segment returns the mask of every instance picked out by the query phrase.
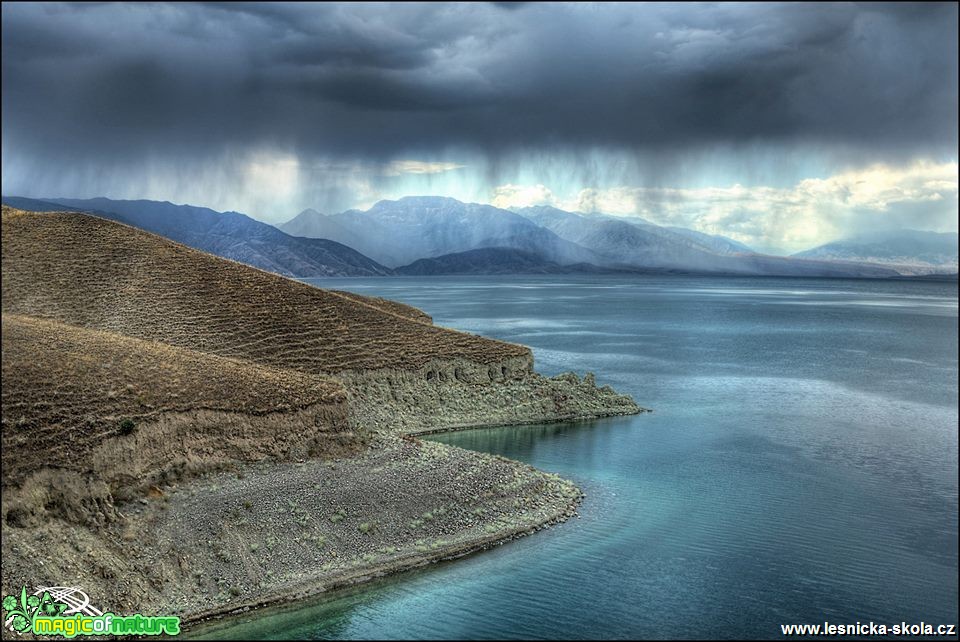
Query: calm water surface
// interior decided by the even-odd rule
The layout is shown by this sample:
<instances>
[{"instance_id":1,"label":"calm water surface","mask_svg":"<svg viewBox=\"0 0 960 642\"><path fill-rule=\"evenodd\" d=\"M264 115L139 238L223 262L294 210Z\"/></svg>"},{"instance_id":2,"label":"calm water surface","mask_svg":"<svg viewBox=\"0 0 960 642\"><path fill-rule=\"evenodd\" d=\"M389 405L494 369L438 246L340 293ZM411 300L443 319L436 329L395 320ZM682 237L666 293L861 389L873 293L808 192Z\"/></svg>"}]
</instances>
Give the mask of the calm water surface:
<instances>
[{"instance_id":1,"label":"calm water surface","mask_svg":"<svg viewBox=\"0 0 960 642\"><path fill-rule=\"evenodd\" d=\"M206 634L217 637L296 638L395 638L780 637L779 623L957 622L958 581L957 284L822 280L552 276L548 277L315 280L318 285L396 299L427 310L438 324L532 346L540 372L594 371L600 384L608 383L655 410L654 414L574 424L481 430L441 436L436 440L515 458L575 480L588 493L579 519L473 557L404 574L331 599L258 613Z\"/></svg>"}]
</instances>

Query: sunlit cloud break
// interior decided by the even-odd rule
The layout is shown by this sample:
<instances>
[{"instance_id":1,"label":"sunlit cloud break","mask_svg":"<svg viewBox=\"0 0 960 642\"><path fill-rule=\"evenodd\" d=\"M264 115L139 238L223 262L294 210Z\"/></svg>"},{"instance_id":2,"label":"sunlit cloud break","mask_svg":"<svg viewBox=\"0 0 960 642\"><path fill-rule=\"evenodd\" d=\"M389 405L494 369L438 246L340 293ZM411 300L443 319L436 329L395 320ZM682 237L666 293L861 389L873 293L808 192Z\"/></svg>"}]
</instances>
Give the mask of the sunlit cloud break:
<instances>
[{"instance_id":1,"label":"sunlit cloud break","mask_svg":"<svg viewBox=\"0 0 960 642\"><path fill-rule=\"evenodd\" d=\"M584 188L571 195L557 194L547 186L507 184L494 188L491 203L503 208L548 205L575 212L641 217L657 224L681 226L712 234L722 234L761 249L793 252L864 230L914 228L945 232L957 231L958 192L958 162L936 163L920 160L902 168L878 163L865 168L848 170L825 178L807 178L788 188L734 185L721 187L692 188L656 188L621 186L606 188Z\"/></svg>"}]
</instances>

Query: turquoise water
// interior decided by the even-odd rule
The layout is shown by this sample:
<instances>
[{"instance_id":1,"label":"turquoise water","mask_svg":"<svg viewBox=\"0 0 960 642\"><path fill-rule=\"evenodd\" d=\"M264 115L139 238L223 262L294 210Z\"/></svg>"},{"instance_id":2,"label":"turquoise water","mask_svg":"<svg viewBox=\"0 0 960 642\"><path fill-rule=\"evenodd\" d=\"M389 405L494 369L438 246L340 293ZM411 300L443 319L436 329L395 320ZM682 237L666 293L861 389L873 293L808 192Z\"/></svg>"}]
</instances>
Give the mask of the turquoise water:
<instances>
[{"instance_id":1,"label":"turquoise water","mask_svg":"<svg viewBox=\"0 0 960 642\"><path fill-rule=\"evenodd\" d=\"M780 637L779 623L956 622L958 593L957 283L728 278L553 277L316 280L315 284L400 300L427 310L438 324L531 345L541 373L595 370L598 381L630 393L654 414L573 424L483 430L439 436L436 440L515 458L575 480L587 493L579 519L466 559L396 576L359 590L280 611L261 611L211 634L263 638L415 638Z\"/></svg>"}]
</instances>

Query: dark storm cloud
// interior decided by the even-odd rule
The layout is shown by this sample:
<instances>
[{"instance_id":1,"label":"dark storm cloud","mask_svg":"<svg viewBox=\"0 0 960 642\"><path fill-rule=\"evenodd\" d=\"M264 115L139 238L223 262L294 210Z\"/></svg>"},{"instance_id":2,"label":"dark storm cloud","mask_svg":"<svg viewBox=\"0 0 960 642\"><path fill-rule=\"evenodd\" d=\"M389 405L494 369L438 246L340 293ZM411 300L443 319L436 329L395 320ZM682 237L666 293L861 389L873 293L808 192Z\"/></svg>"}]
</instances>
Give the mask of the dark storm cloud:
<instances>
[{"instance_id":1,"label":"dark storm cloud","mask_svg":"<svg viewBox=\"0 0 960 642\"><path fill-rule=\"evenodd\" d=\"M657 152L745 142L822 144L894 156L955 154L957 142L957 8L955 4L882 5L726 5L647 4L609 5L517 3L416 5L229 3L154 5L59 5L3 4L3 162L15 159L122 162L147 156L174 161L269 145L294 149L302 156L387 158L464 147L492 156L526 149L595 147Z\"/></svg>"}]
</instances>

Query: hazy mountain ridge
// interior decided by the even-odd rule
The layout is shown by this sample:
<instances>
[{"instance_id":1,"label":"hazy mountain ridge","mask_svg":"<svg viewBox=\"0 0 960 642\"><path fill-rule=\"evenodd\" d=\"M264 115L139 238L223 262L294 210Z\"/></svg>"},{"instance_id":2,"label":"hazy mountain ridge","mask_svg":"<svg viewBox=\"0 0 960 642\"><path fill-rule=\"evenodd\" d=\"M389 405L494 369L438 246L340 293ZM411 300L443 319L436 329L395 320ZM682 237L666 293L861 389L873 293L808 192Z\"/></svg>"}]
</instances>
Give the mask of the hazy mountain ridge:
<instances>
[{"instance_id":1,"label":"hazy mountain ridge","mask_svg":"<svg viewBox=\"0 0 960 642\"><path fill-rule=\"evenodd\" d=\"M560 236L604 255L607 261L604 265L696 273L716 273L790 276L873 277L896 276L896 272L890 268L858 263L833 263L825 261L795 259L757 254L750 251L740 253L730 251L738 245L725 237L718 238L688 230L684 233L658 226L638 218L623 218L604 215L587 215L569 212L546 206L517 209L521 214L535 222L549 228ZM714 248L721 243L723 248L719 253Z\"/></svg>"},{"instance_id":2,"label":"hazy mountain ridge","mask_svg":"<svg viewBox=\"0 0 960 642\"><path fill-rule=\"evenodd\" d=\"M742 243L721 235L712 235L686 228L675 226L660 226L638 216L617 216L600 213L588 213L571 212L548 206L534 206L525 208L514 208L513 211L551 229L553 225L579 226L581 230L593 228L604 227L611 232L618 230L629 237L632 233L621 226L628 224L663 241L688 247L696 248L721 255L728 254L756 253L753 249Z\"/></svg>"},{"instance_id":3,"label":"hazy mountain ridge","mask_svg":"<svg viewBox=\"0 0 960 642\"><path fill-rule=\"evenodd\" d=\"M839 261L863 261L894 266L939 268L948 271L956 272L958 265L958 234L911 230L896 230L860 235L838 240L791 255L800 258L809 258Z\"/></svg>"},{"instance_id":4,"label":"hazy mountain ridge","mask_svg":"<svg viewBox=\"0 0 960 642\"><path fill-rule=\"evenodd\" d=\"M545 206L505 210L489 205L464 203L448 197L419 196L379 202L366 211L352 210L327 216L308 209L279 228L296 234L325 235L341 242L357 243L357 249L401 273L424 270L428 273L506 273L512 268L492 263L496 253L517 271L556 271L559 264L566 271L614 270L812 276L884 277L898 274L893 269L873 265L803 260L760 255L733 240L688 230L682 231L658 226L636 217L624 218L599 214L583 215ZM506 249L517 250L528 254L507 254ZM438 259L431 262L419 262L423 259Z\"/></svg>"},{"instance_id":5,"label":"hazy mountain ridge","mask_svg":"<svg viewBox=\"0 0 960 642\"><path fill-rule=\"evenodd\" d=\"M569 241L515 213L488 205L461 202L455 199L443 197L419 196L378 202L367 211L352 210L327 216L308 210L278 227L286 232L333 239L343 243L353 242L359 251L390 267L398 267L419 260L488 247L504 247L539 253L547 260L565 264L603 260L596 253Z\"/></svg>"},{"instance_id":6,"label":"hazy mountain ridge","mask_svg":"<svg viewBox=\"0 0 960 642\"><path fill-rule=\"evenodd\" d=\"M93 212L100 216L128 224L157 234L203 251L286 276L316 277L327 276L382 276L392 274L391 270L353 249L336 241L294 237L272 226L236 212L217 212L207 208L145 200L114 200L105 198L83 199L33 199L3 196L3 203L30 211L48 211L52 209Z\"/></svg>"},{"instance_id":7,"label":"hazy mountain ridge","mask_svg":"<svg viewBox=\"0 0 960 642\"><path fill-rule=\"evenodd\" d=\"M108 199L29 199L4 196L4 202L37 212L56 208L90 212L138 227L208 252L288 276L383 276L393 274L476 274L606 272L702 273L788 276L878 278L920 274L931 271L931 267L904 266L902 260L883 260L805 253L788 257L759 254L732 239L681 228L660 227L641 218L575 213L544 206L506 210L487 205L463 203L452 198L421 196L379 202L366 211L350 210L329 216L310 209L277 228L236 212L221 213L206 208L152 201L116 201ZM327 234L330 239L288 234ZM956 269L955 234L952 269Z\"/></svg>"},{"instance_id":8,"label":"hazy mountain ridge","mask_svg":"<svg viewBox=\"0 0 960 642\"><path fill-rule=\"evenodd\" d=\"M341 218L348 213L359 213L356 209L343 212L340 216L323 214L313 209L306 209L291 220L275 227L292 236L308 238L320 238L332 240L344 244L370 257L368 250L375 245L367 242L370 236L382 237L387 232L372 221L367 221L367 225L359 229L341 222Z\"/></svg>"},{"instance_id":9,"label":"hazy mountain ridge","mask_svg":"<svg viewBox=\"0 0 960 642\"><path fill-rule=\"evenodd\" d=\"M756 251L747 245L723 235L709 234L686 228L674 226L670 226L666 228L676 233L690 238L695 240L711 249L718 254L727 254L756 253Z\"/></svg>"},{"instance_id":10,"label":"hazy mountain ridge","mask_svg":"<svg viewBox=\"0 0 960 642\"><path fill-rule=\"evenodd\" d=\"M601 215L582 215L547 206L518 209L519 214L553 231L563 238L576 242L603 254L608 262L612 262L661 267L704 263L696 253L710 252L691 239L650 224L628 222Z\"/></svg>"}]
</instances>

